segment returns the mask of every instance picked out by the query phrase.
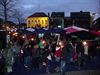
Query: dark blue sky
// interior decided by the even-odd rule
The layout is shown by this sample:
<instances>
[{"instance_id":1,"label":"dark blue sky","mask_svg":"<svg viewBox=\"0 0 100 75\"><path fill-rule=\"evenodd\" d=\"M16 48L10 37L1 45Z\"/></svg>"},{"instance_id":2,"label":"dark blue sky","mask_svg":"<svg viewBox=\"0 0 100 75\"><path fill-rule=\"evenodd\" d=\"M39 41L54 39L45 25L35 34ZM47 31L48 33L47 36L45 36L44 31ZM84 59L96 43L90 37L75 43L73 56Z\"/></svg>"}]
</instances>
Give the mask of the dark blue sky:
<instances>
[{"instance_id":1,"label":"dark blue sky","mask_svg":"<svg viewBox=\"0 0 100 75\"><path fill-rule=\"evenodd\" d=\"M27 17L29 15L33 14L35 12L42 11L48 13L46 12L50 12L50 13L55 11L59 11L67 13L65 14L68 15L70 14L70 12L79 11L83 10L81 11L90 11L92 13L98 13L97 9L98 7L98 0L19 0L18 4L18 8L22 11L24 11L24 15Z\"/></svg>"}]
</instances>

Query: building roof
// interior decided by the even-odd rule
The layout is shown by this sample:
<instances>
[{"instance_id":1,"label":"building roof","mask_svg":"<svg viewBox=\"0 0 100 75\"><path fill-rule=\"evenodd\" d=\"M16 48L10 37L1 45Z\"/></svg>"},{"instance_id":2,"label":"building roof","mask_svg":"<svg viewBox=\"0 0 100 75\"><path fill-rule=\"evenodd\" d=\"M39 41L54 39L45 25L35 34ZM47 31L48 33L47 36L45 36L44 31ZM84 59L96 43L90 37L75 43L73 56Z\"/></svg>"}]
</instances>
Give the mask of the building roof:
<instances>
[{"instance_id":1,"label":"building roof","mask_svg":"<svg viewBox=\"0 0 100 75\"><path fill-rule=\"evenodd\" d=\"M78 18L83 17L87 17L85 18L90 17L90 12L85 12L79 11L81 12L71 12L71 17L80 17Z\"/></svg>"},{"instance_id":2,"label":"building roof","mask_svg":"<svg viewBox=\"0 0 100 75\"><path fill-rule=\"evenodd\" d=\"M28 17L47 17L47 15L45 13L41 12L37 12L33 14Z\"/></svg>"},{"instance_id":3,"label":"building roof","mask_svg":"<svg viewBox=\"0 0 100 75\"><path fill-rule=\"evenodd\" d=\"M52 12L51 17L64 17L65 16L64 12Z\"/></svg>"}]
</instances>

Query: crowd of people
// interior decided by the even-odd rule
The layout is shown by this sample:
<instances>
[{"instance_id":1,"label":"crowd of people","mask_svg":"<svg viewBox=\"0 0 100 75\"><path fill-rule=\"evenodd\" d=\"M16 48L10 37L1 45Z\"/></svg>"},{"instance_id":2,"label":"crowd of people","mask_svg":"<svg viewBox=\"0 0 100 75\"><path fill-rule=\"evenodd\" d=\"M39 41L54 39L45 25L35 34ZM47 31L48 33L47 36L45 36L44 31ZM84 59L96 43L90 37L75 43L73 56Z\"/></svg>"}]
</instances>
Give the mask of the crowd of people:
<instances>
[{"instance_id":1,"label":"crowd of people","mask_svg":"<svg viewBox=\"0 0 100 75\"><path fill-rule=\"evenodd\" d=\"M50 73L49 66L51 66L50 63L55 60L56 61L56 65L57 65L55 69L55 72L59 72L62 74L60 75L65 75L66 70L66 66L70 64L74 65L75 67L76 65L79 70L82 66L84 66L86 62L96 57L97 54L100 48L99 47L98 49L96 44L93 49L93 46L89 47L91 46L86 43L87 42L79 41L72 41L71 39L64 36L65 37L61 36L59 36L53 35L55 36L46 37L46 36L38 38L30 39L26 37L23 38L19 37L15 38L15 37L11 39L13 40L9 42L13 44L10 45L12 45L10 49L13 53L12 56L13 54L13 64L16 58L18 58L20 63L22 63L26 69L32 69L30 68L39 69L43 69L45 68L47 73Z\"/></svg>"}]
</instances>

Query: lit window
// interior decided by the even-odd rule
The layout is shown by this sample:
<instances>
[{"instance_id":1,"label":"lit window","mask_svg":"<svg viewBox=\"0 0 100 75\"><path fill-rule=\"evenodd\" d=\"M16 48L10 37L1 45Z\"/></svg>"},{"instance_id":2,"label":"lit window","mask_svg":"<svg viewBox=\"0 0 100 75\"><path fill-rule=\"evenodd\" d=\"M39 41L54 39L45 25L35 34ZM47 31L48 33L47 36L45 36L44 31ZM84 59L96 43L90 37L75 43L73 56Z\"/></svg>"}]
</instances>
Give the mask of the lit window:
<instances>
[{"instance_id":1,"label":"lit window","mask_svg":"<svg viewBox=\"0 0 100 75\"><path fill-rule=\"evenodd\" d=\"M37 20L36 21L35 19L34 24L37 24Z\"/></svg>"},{"instance_id":2,"label":"lit window","mask_svg":"<svg viewBox=\"0 0 100 75\"><path fill-rule=\"evenodd\" d=\"M37 21L40 22L40 20Z\"/></svg>"},{"instance_id":3,"label":"lit window","mask_svg":"<svg viewBox=\"0 0 100 75\"><path fill-rule=\"evenodd\" d=\"M47 22L44 23L47 24Z\"/></svg>"},{"instance_id":4,"label":"lit window","mask_svg":"<svg viewBox=\"0 0 100 75\"><path fill-rule=\"evenodd\" d=\"M44 21L47 23L47 20Z\"/></svg>"},{"instance_id":5,"label":"lit window","mask_svg":"<svg viewBox=\"0 0 100 75\"><path fill-rule=\"evenodd\" d=\"M28 20L28 24L30 24L30 20Z\"/></svg>"},{"instance_id":6,"label":"lit window","mask_svg":"<svg viewBox=\"0 0 100 75\"><path fill-rule=\"evenodd\" d=\"M35 20L35 23L37 23L37 20Z\"/></svg>"},{"instance_id":7,"label":"lit window","mask_svg":"<svg viewBox=\"0 0 100 75\"><path fill-rule=\"evenodd\" d=\"M48 23L46 19L45 22L46 25Z\"/></svg>"},{"instance_id":8,"label":"lit window","mask_svg":"<svg viewBox=\"0 0 100 75\"><path fill-rule=\"evenodd\" d=\"M42 24L44 24L44 21L42 19Z\"/></svg>"}]
</instances>

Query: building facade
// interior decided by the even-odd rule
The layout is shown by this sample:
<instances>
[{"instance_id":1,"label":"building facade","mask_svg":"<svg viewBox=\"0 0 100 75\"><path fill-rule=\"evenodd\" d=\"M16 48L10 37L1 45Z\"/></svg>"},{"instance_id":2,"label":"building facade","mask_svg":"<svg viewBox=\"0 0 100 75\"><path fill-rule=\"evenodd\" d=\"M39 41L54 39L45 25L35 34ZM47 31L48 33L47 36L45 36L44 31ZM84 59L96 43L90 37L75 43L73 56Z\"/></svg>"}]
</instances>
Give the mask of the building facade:
<instances>
[{"instance_id":1,"label":"building facade","mask_svg":"<svg viewBox=\"0 0 100 75\"><path fill-rule=\"evenodd\" d=\"M27 27L40 28L45 28L49 27L49 18L45 13L41 12L36 12L38 13L35 13L27 18Z\"/></svg>"}]
</instances>

